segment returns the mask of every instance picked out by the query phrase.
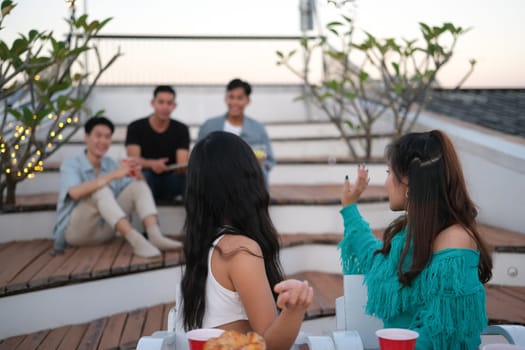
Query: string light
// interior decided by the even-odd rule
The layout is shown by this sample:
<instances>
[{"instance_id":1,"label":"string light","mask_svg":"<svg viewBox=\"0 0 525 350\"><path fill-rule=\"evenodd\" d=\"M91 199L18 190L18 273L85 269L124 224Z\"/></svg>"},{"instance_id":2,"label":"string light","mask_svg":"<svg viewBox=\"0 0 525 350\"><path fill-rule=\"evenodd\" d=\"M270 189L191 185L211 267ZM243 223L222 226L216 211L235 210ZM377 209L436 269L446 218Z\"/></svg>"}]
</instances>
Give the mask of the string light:
<instances>
[{"instance_id":1,"label":"string light","mask_svg":"<svg viewBox=\"0 0 525 350\"><path fill-rule=\"evenodd\" d=\"M41 151L38 149L34 152L38 155L41 155Z\"/></svg>"},{"instance_id":2,"label":"string light","mask_svg":"<svg viewBox=\"0 0 525 350\"><path fill-rule=\"evenodd\" d=\"M55 132L53 131L51 131L50 134L51 137L55 137Z\"/></svg>"},{"instance_id":3,"label":"string light","mask_svg":"<svg viewBox=\"0 0 525 350\"><path fill-rule=\"evenodd\" d=\"M11 173L11 169L9 168L8 168L5 170L6 174L10 174Z\"/></svg>"},{"instance_id":4,"label":"string light","mask_svg":"<svg viewBox=\"0 0 525 350\"><path fill-rule=\"evenodd\" d=\"M22 142L24 140L25 140L26 137L23 135L21 137Z\"/></svg>"},{"instance_id":5,"label":"string light","mask_svg":"<svg viewBox=\"0 0 525 350\"><path fill-rule=\"evenodd\" d=\"M60 122L59 125L60 128L63 128L64 127L64 123L62 122Z\"/></svg>"},{"instance_id":6,"label":"string light","mask_svg":"<svg viewBox=\"0 0 525 350\"><path fill-rule=\"evenodd\" d=\"M51 113L48 115L48 119L53 119L53 115Z\"/></svg>"},{"instance_id":7,"label":"string light","mask_svg":"<svg viewBox=\"0 0 525 350\"><path fill-rule=\"evenodd\" d=\"M67 121L68 124L71 124L72 120L69 116L66 121Z\"/></svg>"},{"instance_id":8,"label":"string light","mask_svg":"<svg viewBox=\"0 0 525 350\"><path fill-rule=\"evenodd\" d=\"M47 147L50 148L52 148L53 144L52 146L52 143L48 143Z\"/></svg>"},{"instance_id":9,"label":"string light","mask_svg":"<svg viewBox=\"0 0 525 350\"><path fill-rule=\"evenodd\" d=\"M58 140L62 140L63 138L62 134L59 134L58 136Z\"/></svg>"},{"instance_id":10,"label":"string light","mask_svg":"<svg viewBox=\"0 0 525 350\"><path fill-rule=\"evenodd\" d=\"M40 75L36 75L34 78L35 81L39 81L40 79Z\"/></svg>"},{"instance_id":11,"label":"string light","mask_svg":"<svg viewBox=\"0 0 525 350\"><path fill-rule=\"evenodd\" d=\"M19 145L17 144L14 146L15 150L18 150L19 149Z\"/></svg>"},{"instance_id":12,"label":"string light","mask_svg":"<svg viewBox=\"0 0 525 350\"><path fill-rule=\"evenodd\" d=\"M29 173L27 176L27 178L31 179L35 177L36 176L32 173Z\"/></svg>"}]
</instances>

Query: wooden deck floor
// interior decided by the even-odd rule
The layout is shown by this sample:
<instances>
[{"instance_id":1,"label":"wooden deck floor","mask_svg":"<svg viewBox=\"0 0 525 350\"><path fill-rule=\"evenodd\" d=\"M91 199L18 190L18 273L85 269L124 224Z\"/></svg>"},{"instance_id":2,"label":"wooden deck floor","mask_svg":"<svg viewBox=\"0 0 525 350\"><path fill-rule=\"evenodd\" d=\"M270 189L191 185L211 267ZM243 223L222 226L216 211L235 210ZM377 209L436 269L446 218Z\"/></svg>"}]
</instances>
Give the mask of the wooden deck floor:
<instances>
[{"instance_id":1,"label":"wooden deck floor","mask_svg":"<svg viewBox=\"0 0 525 350\"><path fill-rule=\"evenodd\" d=\"M174 304L168 303L118 314L77 325L70 325L62 327L9 338L0 341L0 350L65 349L134 349L139 338L144 335L150 335L155 331L167 328L167 314ZM306 271L288 277L302 279L307 279L314 288L315 298L307 311L305 319L310 319L322 316L335 315L335 299L343 294L343 280L341 274L334 274ZM515 287L509 287L487 286L487 310L491 324L504 323L509 323L509 303L512 314L513 323L525 324L525 288ZM520 304L516 304L516 300L520 300Z\"/></svg>"}]
</instances>

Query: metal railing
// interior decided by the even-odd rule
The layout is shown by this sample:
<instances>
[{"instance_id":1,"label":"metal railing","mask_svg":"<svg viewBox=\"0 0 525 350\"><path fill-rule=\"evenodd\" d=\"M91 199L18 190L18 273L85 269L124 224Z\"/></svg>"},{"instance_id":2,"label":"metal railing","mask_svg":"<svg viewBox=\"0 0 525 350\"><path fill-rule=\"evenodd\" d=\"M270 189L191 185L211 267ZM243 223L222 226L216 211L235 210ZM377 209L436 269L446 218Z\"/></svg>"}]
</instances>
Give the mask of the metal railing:
<instances>
[{"instance_id":1,"label":"metal railing","mask_svg":"<svg viewBox=\"0 0 525 350\"><path fill-rule=\"evenodd\" d=\"M276 50L286 51L300 48L299 41L302 36L272 36L256 35L240 36L218 35L99 35L94 38L93 44L97 46L103 62L119 50L123 54L102 77L99 84L104 85L144 85L167 84L223 84L236 76L253 83L270 84L294 84L303 82L284 67L277 66ZM312 75L322 75L321 52L313 60ZM90 54L85 57L88 72L97 63L94 55ZM302 66L301 55L296 55L297 65Z\"/></svg>"}]
</instances>

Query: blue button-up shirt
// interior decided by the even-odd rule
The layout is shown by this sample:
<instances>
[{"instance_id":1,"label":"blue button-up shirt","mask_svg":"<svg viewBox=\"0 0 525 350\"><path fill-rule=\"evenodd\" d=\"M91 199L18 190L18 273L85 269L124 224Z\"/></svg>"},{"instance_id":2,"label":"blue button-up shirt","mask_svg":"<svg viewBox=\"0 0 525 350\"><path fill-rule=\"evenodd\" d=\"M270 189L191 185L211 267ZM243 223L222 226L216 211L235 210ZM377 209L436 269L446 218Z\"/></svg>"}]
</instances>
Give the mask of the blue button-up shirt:
<instances>
[{"instance_id":1,"label":"blue button-up shirt","mask_svg":"<svg viewBox=\"0 0 525 350\"><path fill-rule=\"evenodd\" d=\"M78 204L79 200L74 200L67 194L72 187L98 178L94 168L87 158L84 151L82 154L63 160L60 170L60 186L59 197L57 203L57 216L53 234L55 241L54 247L56 251L62 251L65 247L65 232L68 226L73 209ZM118 163L109 157L102 157L99 177L109 173L119 168ZM116 197L121 193L121 191L133 180L127 177L125 177L112 181L108 185Z\"/></svg>"},{"instance_id":2,"label":"blue button-up shirt","mask_svg":"<svg viewBox=\"0 0 525 350\"><path fill-rule=\"evenodd\" d=\"M265 163L266 167L265 171L269 171L275 164L275 160L269 137L263 124L247 116L244 116L240 137L251 146L260 144L265 146L266 156ZM214 131L220 131L224 130L224 125L227 116L227 114L209 119L201 126L198 136L197 141L201 141L205 136Z\"/></svg>"}]
</instances>

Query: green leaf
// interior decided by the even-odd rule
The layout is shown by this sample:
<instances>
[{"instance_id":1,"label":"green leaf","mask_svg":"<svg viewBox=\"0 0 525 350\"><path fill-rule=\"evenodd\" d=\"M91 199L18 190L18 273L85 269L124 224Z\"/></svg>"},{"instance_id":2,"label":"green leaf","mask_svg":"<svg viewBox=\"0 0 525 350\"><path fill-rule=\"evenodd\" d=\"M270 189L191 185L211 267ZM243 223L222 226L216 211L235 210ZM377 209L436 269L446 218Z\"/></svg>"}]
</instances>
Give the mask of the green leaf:
<instances>
[{"instance_id":1,"label":"green leaf","mask_svg":"<svg viewBox=\"0 0 525 350\"><path fill-rule=\"evenodd\" d=\"M8 0L4 0L1 5L1 17L3 18L9 14L16 6L16 4L13 4L12 1Z\"/></svg>"},{"instance_id":2,"label":"green leaf","mask_svg":"<svg viewBox=\"0 0 525 350\"><path fill-rule=\"evenodd\" d=\"M20 120L22 118L22 114L18 111L14 109L10 108L8 108L8 113L12 115L18 120Z\"/></svg>"},{"instance_id":3,"label":"green leaf","mask_svg":"<svg viewBox=\"0 0 525 350\"><path fill-rule=\"evenodd\" d=\"M0 42L0 60L5 61L6 61L9 56L9 48L5 42L1 41Z\"/></svg>"},{"instance_id":4,"label":"green leaf","mask_svg":"<svg viewBox=\"0 0 525 350\"><path fill-rule=\"evenodd\" d=\"M29 35L29 39L30 41L34 41L39 35L40 33L36 30L32 29L34 30L30 30Z\"/></svg>"},{"instance_id":5,"label":"green leaf","mask_svg":"<svg viewBox=\"0 0 525 350\"><path fill-rule=\"evenodd\" d=\"M333 94L329 92L325 92L323 95L319 96L319 99L322 101L326 100L328 98L333 98L334 96Z\"/></svg>"},{"instance_id":6,"label":"green leaf","mask_svg":"<svg viewBox=\"0 0 525 350\"><path fill-rule=\"evenodd\" d=\"M399 65L397 63L393 62L390 64L392 64L392 68L393 66L395 73L396 71L396 76L399 76L400 72L399 74Z\"/></svg>"},{"instance_id":7,"label":"green leaf","mask_svg":"<svg viewBox=\"0 0 525 350\"><path fill-rule=\"evenodd\" d=\"M327 89L330 89L334 91L339 91L341 87L341 85L338 81L334 80L329 80L331 81L324 81L323 84Z\"/></svg>"},{"instance_id":8,"label":"green leaf","mask_svg":"<svg viewBox=\"0 0 525 350\"><path fill-rule=\"evenodd\" d=\"M63 95L59 96L58 96L56 105L59 112L61 112L67 109L68 99L68 97Z\"/></svg>"},{"instance_id":9,"label":"green leaf","mask_svg":"<svg viewBox=\"0 0 525 350\"><path fill-rule=\"evenodd\" d=\"M350 100L354 100L356 98L356 94L353 92L347 91L343 93L343 96L348 99Z\"/></svg>"},{"instance_id":10,"label":"green leaf","mask_svg":"<svg viewBox=\"0 0 525 350\"><path fill-rule=\"evenodd\" d=\"M54 85L49 88L49 93L48 93L50 96L57 92L62 91L70 87L71 85L70 81L63 81L59 83Z\"/></svg>"},{"instance_id":11,"label":"green leaf","mask_svg":"<svg viewBox=\"0 0 525 350\"><path fill-rule=\"evenodd\" d=\"M284 54L280 51L276 51L277 56L279 56L279 58L284 58Z\"/></svg>"},{"instance_id":12,"label":"green leaf","mask_svg":"<svg viewBox=\"0 0 525 350\"><path fill-rule=\"evenodd\" d=\"M19 55L27 50L28 46L28 42L27 39L23 38L19 38L14 41L12 46L11 51L14 55Z\"/></svg>"},{"instance_id":13,"label":"green leaf","mask_svg":"<svg viewBox=\"0 0 525 350\"><path fill-rule=\"evenodd\" d=\"M403 92L403 87L401 83L396 83L394 86L394 91L396 95L401 96Z\"/></svg>"},{"instance_id":14,"label":"green leaf","mask_svg":"<svg viewBox=\"0 0 525 350\"><path fill-rule=\"evenodd\" d=\"M86 21L88 16L89 15L85 14L81 16L73 23L76 28L86 28Z\"/></svg>"},{"instance_id":15,"label":"green leaf","mask_svg":"<svg viewBox=\"0 0 525 350\"><path fill-rule=\"evenodd\" d=\"M347 120L346 119L345 124L351 128L352 129L356 129L356 128L352 122L353 121Z\"/></svg>"},{"instance_id":16,"label":"green leaf","mask_svg":"<svg viewBox=\"0 0 525 350\"><path fill-rule=\"evenodd\" d=\"M17 118L24 124L27 125L32 123L33 112L28 107L24 107L23 109L23 113L21 118Z\"/></svg>"},{"instance_id":17,"label":"green leaf","mask_svg":"<svg viewBox=\"0 0 525 350\"><path fill-rule=\"evenodd\" d=\"M326 26L328 28L334 27L337 26L341 26L344 24L338 21L331 21L333 22L329 22Z\"/></svg>"},{"instance_id":18,"label":"green leaf","mask_svg":"<svg viewBox=\"0 0 525 350\"><path fill-rule=\"evenodd\" d=\"M94 31L98 30L100 23L99 21L95 20L88 25L86 30L89 34L90 33Z\"/></svg>"},{"instance_id":19,"label":"green leaf","mask_svg":"<svg viewBox=\"0 0 525 350\"><path fill-rule=\"evenodd\" d=\"M304 37L303 36L300 40L300 43L303 48L308 49L308 38Z\"/></svg>"},{"instance_id":20,"label":"green leaf","mask_svg":"<svg viewBox=\"0 0 525 350\"><path fill-rule=\"evenodd\" d=\"M361 71L359 74L359 78L360 82L363 82L367 80L369 76L365 71Z\"/></svg>"},{"instance_id":21,"label":"green leaf","mask_svg":"<svg viewBox=\"0 0 525 350\"><path fill-rule=\"evenodd\" d=\"M337 36L340 34L337 32L338 31L332 28L329 28L327 29L335 35Z\"/></svg>"},{"instance_id":22,"label":"green leaf","mask_svg":"<svg viewBox=\"0 0 525 350\"><path fill-rule=\"evenodd\" d=\"M100 22L98 30L102 29L105 25L113 19L113 17L110 17L105 19Z\"/></svg>"},{"instance_id":23,"label":"green leaf","mask_svg":"<svg viewBox=\"0 0 525 350\"><path fill-rule=\"evenodd\" d=\"M350 17L343 15L341 16L349 23L351 23L353 21Z\"/></svg>"}]
</instances>

